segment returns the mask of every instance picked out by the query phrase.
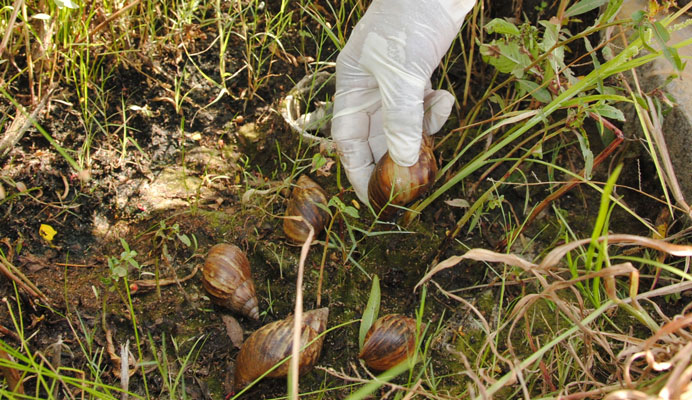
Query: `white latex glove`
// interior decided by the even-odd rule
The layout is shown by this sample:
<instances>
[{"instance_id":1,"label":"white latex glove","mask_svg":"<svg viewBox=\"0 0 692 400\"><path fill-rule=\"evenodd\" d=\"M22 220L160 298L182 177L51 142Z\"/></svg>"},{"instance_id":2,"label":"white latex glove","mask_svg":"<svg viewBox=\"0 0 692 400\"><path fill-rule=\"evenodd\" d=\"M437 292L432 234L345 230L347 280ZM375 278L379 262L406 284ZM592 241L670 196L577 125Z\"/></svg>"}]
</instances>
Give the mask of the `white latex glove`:
<instances>
[{"instance_id":1,"label":"white latex glove","mask_svg":"<svg viewBox=\"0 0 692 400\"><path fill-rule=\"evenodd\" d=\"M454 96L445 90L431 90L430 77L456 36L466 15L474 6L476 0L374 0L354 29L346 45L337 58L336 69L336 89L332 127L332 134L348 177L361 201L367 204L367 185L375 163L388 151L397 165L410 166L417 162L423 131L429 134L437 133L448 117L454 102Z\"/></svg>"}]
</instances>

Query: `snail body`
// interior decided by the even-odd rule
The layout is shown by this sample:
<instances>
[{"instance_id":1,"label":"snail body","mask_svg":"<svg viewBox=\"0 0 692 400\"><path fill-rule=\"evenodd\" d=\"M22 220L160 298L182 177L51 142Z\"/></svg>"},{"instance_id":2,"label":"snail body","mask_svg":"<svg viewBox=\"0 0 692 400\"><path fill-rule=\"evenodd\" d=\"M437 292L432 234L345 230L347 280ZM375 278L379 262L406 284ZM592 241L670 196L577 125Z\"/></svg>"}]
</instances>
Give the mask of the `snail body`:
<instances>
[{"instance_id":1,"label":"snail body","mask_svg":"<svg viewBox=\"0 0 692 400\"><path fill-rule=\"evenodd\" d=\"M249 262L243 251L236 246L231 244L222 243L213 246L209 251L202 269L202 283L214 303L240 313L256 320L259 319L258 301L256 296L254 284L251 275Z\"/></svg>"},{"instance_id":2,"label":"snail body","mask_svg":"<svg viewBox=\"0 0 692 400\"><path fill-rule=\"evenodd\" d=\"M305 222L288 218L284 219L283 224L283 228L286 235L289 239L296 243L304 243L308 236L309 232L309 228L306 222L310 224L314 230L314 236L317 236L324 228L329 220L330 216L326 210L317 205L320 204L326 207L328 203L326 192L315 182L306 175L301 175L292 191L286 210L285 216L300 216L304 218Z\"/></svg>"},{"instance_id":3,"label":"snail body","mask_svg":"<svg viewBox=\"0 0 692 400\"><path fill-rule=\"evenodd\" d=\"M434 182L437 171L437 164L432 150L431 139L424 137L421 144L418 162L412 166L406 167L396 164L387 152L377 163L368 183L368 198L375 212L382 219L391 219L396 213L397 209L410 203L426 192Z\"/></svg>"},{"instance_id":4,"label":"snail body","mask_svg":"<svg viewBox=\"0 0 692 400\"><path fill-rule=\"evenodd\" d=\"M236 358L236 364L234 384L235 389L239 390L261 376L285 358L291 355L292 349L293 327L294 316L267 324L251 334L243 344ZM329 308L321 308L314 310L308 311L303 314L303 321L300 338L300 348L302 348L319 336L326 328ZM313 367L320 355L324 337L320 337L299 353L299 375L304 374ZM265 377L276 378L287 376L290 363L285 362L278 367L268 373Z\"/></svg>"},{"instance_id":5,"label":"snail body","mask_svg":"<svg viewBox=\"0 0 692 400\"><path fill-rule=\"evenodd\" d=\"M366 334L363 346L359 355L359 358L363 359L368 367L374 370L383 371L390 369L414 355L416 348L416 320L399 314L390 314L377 319L370 328Z\"/></svg>"}]
</instances>

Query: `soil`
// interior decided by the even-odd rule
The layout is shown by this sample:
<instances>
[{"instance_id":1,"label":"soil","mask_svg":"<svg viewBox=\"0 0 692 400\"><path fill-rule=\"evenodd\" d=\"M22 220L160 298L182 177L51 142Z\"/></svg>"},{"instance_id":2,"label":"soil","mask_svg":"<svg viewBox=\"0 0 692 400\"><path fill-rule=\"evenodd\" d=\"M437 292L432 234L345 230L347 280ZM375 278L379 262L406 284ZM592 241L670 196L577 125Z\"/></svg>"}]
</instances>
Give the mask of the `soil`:
<instances>
[{"instance_id":1,"label":"soil","mask_svg":"<svg viewBox=\"0 0 692 400\"><path fill-rule=\"evenodd\" d=\"M74 87L58 87L39 122L43 128L75 157L82 155L85 172L79 175L37 130L30 129L0 164L5 197L0 203L0 234L4 256L46 297L38 298L4 278L0 284L0 297L9 313L0 313L0 339L17 346L16 323L21 325L32 349L58 360L58 366L87 370L98 359L104 382L118 386L120 347L128 344L134 359L165 361L173 375L190 354L182 376L189 399L220 399L232 392L232 373L237 349L232 346L224 316L237 318L246 336L265 324L288 316L293 312L297 266L301 248L286 241L281 221L289 192L288 179L297 177L293 169L303 170L346 205L354 204L354 193L337 189L335 165L319 174L308 169L314 153L333 160L333 154L300 140L276 110L283 96L308 72L307 66L278 56L272 66L271 80L251 96L243 79L234 80L218 102L219 89L210 85L203 75L220 82L215 26L207 26L190 33L186 47L196 65L185 61L177 49L158 49L155 54L103 55L98 68L110 77L101 89L101 113L85 124ZM415 316L424 294L411 290L433 262L475 247L502 248L507 222L501 212L489 210L475 228L449 241L445 239L465 210L443 203L461 197L473 203L475 194L466 191L480 177L473 177L434 204L403 233L376 224L375 231L383 235L366 237L351 228L368 229L374 218L362 207L359 219L338 220L331 232L351 249L350 233L359 241L351 255L334 248L323 251L324 232L309 253L305 270L304 309L329 306L329 331L317 369L301 378L301 390L306 392L343 385L343 381L326 372L327 368L353 375L358 353L358 322L369 296L372 275L379 275L382 287L381 315L392 312ZM235 243L248 254L259 301L260 319L256 321L213 304L201 285L201 273L175 283L197 270L211 245L222 242ZM598 196L577 188L554 203L587 237L598 209ZM467 312L431 289L427 294L424 317L429 325L453 328ZM496 275L484 265L470 264L441 273L438 280L447 288L463 288L492 283ZM541 253L541 244L554 243L551 212L527 229L525 238L538 238L531 253ZM245 398L272 398L286 394L283 381L267 379L252 387ZM637 173L650 174L651 164L622 156L628 172L621 183L638 187ZM166 385L147 363L146 386L151 398L168 397ZM431 348L439 376L456 368L453 359L439 343ZM509 189L500 193L521 219L524 214L525 192ZM230 39L227 70L239 69L243 58L239 39ZM655 219L660 207L633 196L630 204L645 218ZM145 386L141 368L132 367L129 390L144 396ZM172 98L173 77L183 77L186 96L178 110ZM632 220L617 214L612 229L631 232ZM469 299L493 298L493 288L465 292ZM301 44L296 32L283 43L289 54ZM321 304L317 304L318 279L324 253L325 257ZM532 19L550 11L524 1ZM507 287L506 305L523 292L519 285ZM580 160L578 146L561 153L565 160ZM57 232L50 242L39 233L45 223ZM128 268L127 279L118 277L113 267L120 261ZM136 252L137 266L128 264L123 245ZM450 71L451 76L466 76L461 62ZM349 389L330 391L328 397L341 398ZM501 2L491 10L492 17L503 15ZM461 383L453 377L442 381L448 388ZM547 193L531 192L531 199L540 201ZM3 102L3 112L13 114L13 106ZM251 189L270 192L244 197ZM595 178L605 178L608 169L602 167ZM458 121L452 118L444 130L449 131ZM476 74L486 73L479 59ZM151 286L157 276L165 286ZM325 48L323 54L335 54L335 48Z\"/></svg>"}]
</instances>

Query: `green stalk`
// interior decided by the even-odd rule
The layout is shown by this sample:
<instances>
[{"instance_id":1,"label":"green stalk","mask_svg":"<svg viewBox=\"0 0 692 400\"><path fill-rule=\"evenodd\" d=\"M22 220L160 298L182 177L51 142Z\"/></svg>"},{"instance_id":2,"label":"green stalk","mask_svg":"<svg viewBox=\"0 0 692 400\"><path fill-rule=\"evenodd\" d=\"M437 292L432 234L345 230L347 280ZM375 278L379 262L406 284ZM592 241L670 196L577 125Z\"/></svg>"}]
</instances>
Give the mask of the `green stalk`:
<instances>
[{"instance_id":1,"label":"green stalk","mask_svg":"<svg viewBox=\"0 0 692 400\"><path fill-rule=\"evenodd\" d=\"M505 119L488 128L481 136L493 131L506 124L514 118L525 116L531 118L512 133L494 145L460 170L438 189L412 209L418 214L445 192L485 164L488 159L540 123L545 122L548 117L558 110L564 108L568 101L610 76L641 66L661 56L663 51L648 54L638 58L630 59L638 54L643 47L642 39L638 38L611 60L605 63L599 68L592 71L554 99L540 110L525 111L525 112ZM692 44L692 38L673 45L672 47L679 48ZM452 159L442 170L447 170L456 159ZM469 149L473 142L465 148Z\"/></svg>"}]
</instances>

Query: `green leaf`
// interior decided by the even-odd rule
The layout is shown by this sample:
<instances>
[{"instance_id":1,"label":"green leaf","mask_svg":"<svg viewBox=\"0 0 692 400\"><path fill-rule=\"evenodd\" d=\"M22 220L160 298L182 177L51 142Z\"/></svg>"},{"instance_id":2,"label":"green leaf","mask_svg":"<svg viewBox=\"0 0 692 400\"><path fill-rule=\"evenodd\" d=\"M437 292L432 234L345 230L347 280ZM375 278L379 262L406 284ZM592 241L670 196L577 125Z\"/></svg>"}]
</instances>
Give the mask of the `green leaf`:
<instances>
[{"instance_id":1,"label":"green leaf","mask_svg":"<svg viewBox=\"0 0 692 400\"><path fill-rule=\"evenodd\" d=\"M654 33L657 39L661 44L665 44L666 43L670 40L670 36L668 31L667 30L660 22L657 21L652 24Z\"/></svg>"},{"instance_id":2,"label":"green leaf","mask_svg":"<svg viewBox=\"0 0 692 400\"><path fill-rule=\"evenodd\" d=\"M608 5L605 10L601 14L597 23L606 23L611 22L616 17L621 5L624 0L611 0L607 3Z\"/></svg>"},{"instance_id":3,"label":"green leaf","mask_svg":"<svg viewBox=\"0 0 692 400\"><path fill-rule=\"evenodd\" d=\"M329 200L328 205L328 207L334 207L338 209L338 210L342 210L346 207L344 203L336 196L334 196Z\"/></svg>"},{"instance_id":4,"label":"green leaf","mask_svg":"<svg viewBox=\"0 0 692 400\"><path fill-rule=\"evenodd\" d=\"M583 135L576 135L584 158L585 164L584 168L587 179L590 179L593 167L594 157L593 153L589 147L588 142L585 138L585 134Z\"/></svg>"},{"instance_id":5,"label":"green leaf","mask_svg":"<svg viewBox=\"0 0 692 400\"><path fill-rule=\"evenodd\" d=\"M480 51L483 57L484 61L495 67L499 71L506 74L511 73L518 78L522 78L524 74L524 68L531 64L531 59L526 53L522 51L516 42L506 43L498 41L494 41L489 44L485 44L481 46Z\"/></svg>"},{"instance_id":6,"label":"green leaf","mask_svg":"<svg viewBox=\"0 0 692 400\"><path fill-rule=\"evenodd\" d=\"M177 234L178 239L184 244L188 247L192 246L191 245L191 242L189 238L186 234Z\"/></svg>"},{"instance_id":7,"label":"green leaf","mask_svg":"<svg viewBox=\"0 0 692 400\"><path fill-rule=\"evenodd\" d=\"M343 213L352 217L353 218L357 219L359 218L359 214L357 209L355 207L351 206L348 206L341 210L342 212Z\"/></svg>"},{"instance_id":8,"label":"green leaf","mask_svg":"<svg viewBox=\"0 0 692 400\"><path fill-rule=\"evenodd\" d=\"M365 337L368 331L378 316L379 312L381 295L378 276L374 274L370 295L361 320L359 335L359 349L363 348Z\"/></svg>"},{"instance_id":9,"label":"green leaf","mask_svg":"<svg viewBox=\"0 0 692 400\"><path fill-rule=\"evenodd\" d=\"M315 153L312 159L312 171L314 171L320 168L325 165L327 161L325 157L321 154L319 153Z\"/></svg>"},{"instance_id":10,"label":"green leaf","mask_svg":"<svg viewBox=\"0 0 692 400\"><path fill-rule=\"evenodd\" d=\"M115 277L119 278L123 278L127 276L127 269L121 266L116 266L118 267L113 268L112 272Z\"/></svg>"},{"instance_id":11,"label":"green leaf","mask_svg":"<svg viewBox=\"0 0 692 400\"><path fill-rule=\"evenodd\" d=\"M606 104L598 104L592 108L594 112L606 118L613 119L620 121L625 121L625 117L622 111L613 106Z\"/></svg>"},{"instance_id":12,"label":"green leaf","mask_svg":"<svg viewBox=\"0 0 692 400\"><path fill-rule=\"evenodd\" d=\"M552 101L552 97L549 91L545 88L541 88L536 82L525 80L517 80L519 87L525 92L529 93L537 100L542 103L548 103Z\"/></svg>"},{"instance_id":13,"label":"green leaf","mask_svg":"<svg viewBox=\"0 0 692 400\"><path fill-rule=\"evenodd\" d=\"M663 53L665 57L678 71L682 71L687 63L682 63L681 59L676 49L671 47L665 46L663 49Z\"/></svg>"},{"instance_id":14,"label":"green leaf","mask_svg":"<svg viewBox=\"0 0 692 400\"><path fill-rule=\"evenodd\" d=\"M128 258L127 260L130 265L135 268L139 269L140 267L137 261L133 258Z\"/></svg>"},{"instance_id":15,"label":"green leaf","mask_svg":"<svg viewBox=\"0 0 692 400\"><path fill-rule=\"evenodd\" d=\"M504 19L499 18L495 18L486 24L485 28L488 33L493 33L506 34L514 36L520 36L520 31L515 25Z\"/></svg>"},{"instance_id":16,"label":"green leaf","mask_svg":"<svg viewBox=\"0 0 692 400\"><path fill-rule=\"evenodd\" d=\"M565 17L572 17L583 14L599 7L604 4L608 2L608 0L582 0L568 8L565 13Z\"/></svg>"},{"instance_id":17,"label":"green leaf","mask_svg":"<svg viewBox=\"0 0 692 400\"><path fill-rule=\"evenodd\" d=\"M634 12L631 17L633 21L635 24L639 24L645 19L646 13L645 11L641 10Z\"/></svg>"},{"instance_id":18,"label":"green leaf","mask_svg":"<svg viewBox=\"0 0 692 400\"><path fill-rule=\"evenodd\" d=\"M543 26L545 29L543 36L543 40L540 44L539 47L545 52L549 51L558 41L559 37L559 33L557 24L546 21L539 21L539 24Z\"/></svg>"}]
</instances>

